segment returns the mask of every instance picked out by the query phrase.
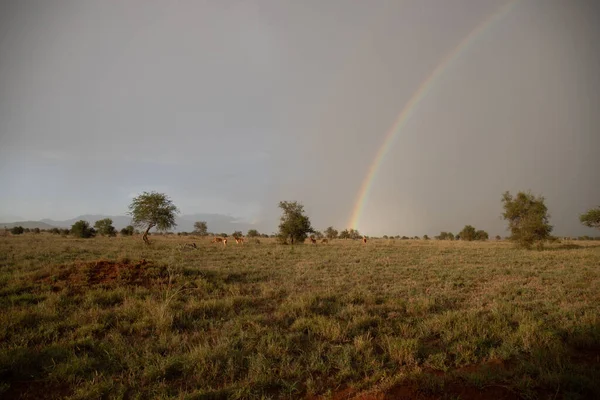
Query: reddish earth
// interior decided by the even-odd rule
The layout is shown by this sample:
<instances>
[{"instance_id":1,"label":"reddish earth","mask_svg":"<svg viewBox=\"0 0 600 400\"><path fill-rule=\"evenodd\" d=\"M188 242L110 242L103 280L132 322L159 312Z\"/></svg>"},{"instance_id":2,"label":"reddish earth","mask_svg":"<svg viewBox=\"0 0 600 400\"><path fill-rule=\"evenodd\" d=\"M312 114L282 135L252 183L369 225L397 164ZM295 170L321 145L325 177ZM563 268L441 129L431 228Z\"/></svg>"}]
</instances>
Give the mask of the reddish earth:
<instances>
[{"instance_id":1,"label":"reddish earth","mask_svg":"<svg viewBox=\"0 0 600 400\"><path fill-rule=\"evenodd\" d=\"M66 288L71 289L86 286L122 284L131 285L148 286L165 280L166 276L166 272L164 267L157 267L144 259L137 261L133 261L127 259L119 261L99 260L88 262L81 262L67 266L63 266L57 274L40 279L42 283L52 286L52 291L59 291Z\"/></svg>"},{"instance_id":2,"label":"reddish earth","mask_svg":"<svg viewBox=\"0 0 600 400\"><path fill-rule=\"evenodd\" d=\"M459 382L446 384L445 390L441 390L437 393L431 393L428 391L420 390L416 383L410 383L398 385L383 393L359 393L351 389L345 389L326 397L316 397L316 399L347 400L394 400L399 399L414 400L431 400L459 398L463 400L483 400L487 399L502 400L517 400L522 398L519 395L504 387L492 385L480 388L465 385Z\"/></svg>"},{"instance_id":3,"label":"reddish earth","mask_svg":"<svg viewBox=\"0 0 600 400\"><path fill-rule=\"evenodd\" d=\"M20 399L24 400L45 399L61 399L72 395L73 391L71 387L66 384L54 383L42 380L40 381L14 381L10 383L10 387L4 392L0 394L0 398L5 399Z\"/></svg>"}]
</instances>

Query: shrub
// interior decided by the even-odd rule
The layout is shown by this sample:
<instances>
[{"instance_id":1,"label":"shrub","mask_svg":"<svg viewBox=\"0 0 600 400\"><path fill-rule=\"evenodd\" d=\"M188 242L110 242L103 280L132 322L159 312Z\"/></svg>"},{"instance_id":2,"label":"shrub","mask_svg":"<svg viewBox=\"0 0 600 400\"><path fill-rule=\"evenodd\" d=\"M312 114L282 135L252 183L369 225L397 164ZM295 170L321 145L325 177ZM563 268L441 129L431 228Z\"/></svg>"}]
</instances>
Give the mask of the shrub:
<instances>
[{"instance_id":1,"label":"shrub","mask_svg":"<svg viewBox=\"0 0 600 400\"><path fill-rule=\"evenodd\" d=\"M90 238L95 236L95 231L86 220L80 220L75 223L71 226L70 232L73 236L81 238Z\"/></svg>"},{"instance_id":2,"label":"shrub","mask_svg":"<svg viewBox=\"0 0 600 400\"><path fill-rule=\"evenodd\" d=\"M12 228L11 227L10 233L14 235L18 235L23 234L25 230L24 229L22 226L16 226Z\"/></svg>"},{"instance_id":3,"label":"shrub","mask_svg":"<svg viewBox=\"0 0 600 400\"><path fill-rule=\"evenodd\" d=\"M134 233L134 227L131 225L129 225L122 229L121 228L120 234L123 236L132 236Z\"/></svg>"},{"instance_id":4,"label":"shrub","mask_svg":"<svg viewBox=\"0 0 600 400\"><path fill-rule=\"evenodd\" d=\"M476 230L473 226L469 225L466 225L460 233L460 239L464 240L465 241L471 241L476 240Z\"/></svg>"},{"instance_id":5,"label":"shrub","mask_svg":"<svg viewBox=\"0 0 600 400\"><path fill-rule=\"evenodd\" d=\"M334 239L338 237L338 231L336 230L331 226L329 226L329 227L325 229L324 233L326 237L330 240Z\"/></svg>"},{"instance_id":6,"label":"shrub","mask_svg":"<svg viewBox=\"0 0 600 400\"><path fill-rule=\"evenodd\" d=\"M247 233L247 237L252 238L261 236L260 235L260 233L255 229L249 229Z\"/></svg>"},{"instance_id":7,"label":"shrub","mask_svg":"<svg viewBox=\"0 0 600 400\"><path fill-rule=\"evenodd\" d=\"M117 231L116 230L112 224L113 223L112 219L108 218L107 218L96 221L94 226L98 234L105 236L113 237L116 236Z\"/></svg>"},{"instance_id":8,"label":"shrub","mask_svg":"<svg viewBox=\"0 0 600 400\"><path fill-rule=\"evenodd\" d=\"M485 241L489 239L489 237L488 233L482 230L478 230L475 235L475 240L481 241Z\"/></svg>"}]
</instances>

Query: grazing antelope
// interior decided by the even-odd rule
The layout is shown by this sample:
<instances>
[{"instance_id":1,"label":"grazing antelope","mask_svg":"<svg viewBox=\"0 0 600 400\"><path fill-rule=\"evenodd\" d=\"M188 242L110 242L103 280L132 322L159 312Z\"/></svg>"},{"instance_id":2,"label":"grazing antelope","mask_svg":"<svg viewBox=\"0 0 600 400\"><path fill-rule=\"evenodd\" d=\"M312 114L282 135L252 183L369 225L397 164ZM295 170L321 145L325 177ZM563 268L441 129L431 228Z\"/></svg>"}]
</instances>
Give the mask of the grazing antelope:
<instances>
[{"instance_id":1,"label":"grazing antelope","mask_svg":"<svg viewBox=\"0 0 600 400\"><path fill-rule=\"evenodd\" d=\"M224 246L228 245L227 244L227 238L216 237L210 242L213 243L223 243Z\"/></svg>"},{"instance_id":2,"label":"grazing antelope","mask_svg":"<svg viewBox=\"0 0 600 400\"><path fill-rule=\"evenodd\" d=\"M367 242L367 237L365 236L363 236L362 241L363 244L366 244Z\"/></svg>"},{"instance_id":3,"label":"grazing antelope","mask_svg":"<svg viewBox=\"0 0 600 400\"><path fill-rule=\"evenodd\" d=\"M243 246L244 242L244 238L240 237L235 237L236 244L242 244Z\"/></svg>"},{"instance_id":4,"label":"grazing antelope","mask_svg":"<svg viewBox=\"0 0 600 400\"><path fill-rule=\"evenodd\" d=\"M328 239L325 238L321 240L322 245L323 244L327 244L328 243Z\"/></svg>"},{"instance_id":5,"label":"grazing antelope","mask_svg":"<svg viewBox=\"0 0 600 400\"><path fill-rule=\"evenodd\" d=\"M197 245L194 243L184 243L186 244L182 244L178 247L182 250L193 249L197 249Z\"/></svg>"},{"instance_id":6,"label":"grazing antelope","mask_svg":"<svg viewBox=\"0 0 600 400\"><path fill-rule=\"evenodd\" d=\"M309 237L310 242L314 245L316 245L317 241L314 237Z\"/></svg>"}]
</instances>

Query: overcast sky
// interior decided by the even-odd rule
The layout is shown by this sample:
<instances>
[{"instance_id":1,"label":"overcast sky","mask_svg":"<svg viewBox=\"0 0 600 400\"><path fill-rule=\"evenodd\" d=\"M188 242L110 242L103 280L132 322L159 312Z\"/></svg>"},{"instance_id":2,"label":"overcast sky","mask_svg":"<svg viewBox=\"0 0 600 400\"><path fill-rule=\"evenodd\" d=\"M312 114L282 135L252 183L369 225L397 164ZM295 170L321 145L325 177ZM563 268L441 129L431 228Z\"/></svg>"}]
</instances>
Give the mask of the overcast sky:
<instances>
[{"instance_id":1,"label":"overcast sky","mask_svg":"<svg viewBox=\"0 0 600 400\"><path fill-rule=\"evenodd\" d=\"M508 3L504 0L279 0L165 1L3 0L0 4L0 218L67 219L84 213L124 215L132 196L149 189L168 193L184 214L217 213L239 217L270 233L277 226L279 200L301 200L316 228L348 226L360 186L390 127L416 90L447 55L484 20ZM545 196L557 235L599 234L578 224L578 214L600 204L600 4L594 0L522 0L474 39L431 87L397 137L375 179L359 228L365 234L432 235L444 230L457 232L467 223L495 234L505 234L500 198L504 191L528 190Z\"/></svg>"}]
</instances>

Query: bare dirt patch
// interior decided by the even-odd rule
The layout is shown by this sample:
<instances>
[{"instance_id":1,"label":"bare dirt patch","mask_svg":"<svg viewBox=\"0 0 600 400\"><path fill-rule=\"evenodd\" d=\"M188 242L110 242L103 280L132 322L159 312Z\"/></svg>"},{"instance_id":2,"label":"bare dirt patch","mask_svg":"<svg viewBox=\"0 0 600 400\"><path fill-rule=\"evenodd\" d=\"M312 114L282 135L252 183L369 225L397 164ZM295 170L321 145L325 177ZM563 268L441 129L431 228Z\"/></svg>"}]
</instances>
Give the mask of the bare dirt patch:
<instances>
[{"instance_id":1,"label":"bare dirt patch","mask_svg":"<svg viewBox=\"0 0 600 400\"><path fill-rule=\"evenodd\" d=\"M19 381L11 382L10 385L6 391L0 393L0 398L7 399L37 400L38 399L59 399L67 397L71 395L73 391L69 384L46 381L42 379L37 381Z\"/></svg>"},{"instance_id":2,"label":"bare dirt patch","mask_svg":"<svg viewBox=\"0 0 600 400\"><path fill-rule=\"evenodd\" d=\"M148 287L166 281L167 277L166 267L162 266L157 266L150 262L144 259L137 261L132 261L128 259L118 261L110 260L99 260L88 262L80 262L70 265L60 267L56 274L52 274L41 279L40 283L50 285L53 291L59 291L66 288L71 288L95 286L100 285L108 286L121 285L134 285Z\"/></svg>"},{"instance_id":3,"label":"bare dirt patch","mask_svg":"<svg viewBox=\"0 0 600 400\"><path fill-rule=\"evenodd\" d=\"M478 388L471 386L462 385L461 383L457 382L448 384L440 393L434 394L422 391L415 385L401 385L393 388L384 394L383 399L407 399L432 400L454 398L459 398L465 400L482 400L486 399L505 400L513 400L522 399L519 395L502 386L487 386L482 388Z\"/></svg>"}]
</instances>

